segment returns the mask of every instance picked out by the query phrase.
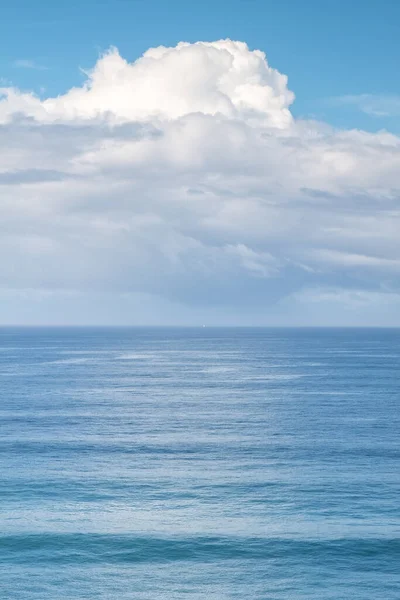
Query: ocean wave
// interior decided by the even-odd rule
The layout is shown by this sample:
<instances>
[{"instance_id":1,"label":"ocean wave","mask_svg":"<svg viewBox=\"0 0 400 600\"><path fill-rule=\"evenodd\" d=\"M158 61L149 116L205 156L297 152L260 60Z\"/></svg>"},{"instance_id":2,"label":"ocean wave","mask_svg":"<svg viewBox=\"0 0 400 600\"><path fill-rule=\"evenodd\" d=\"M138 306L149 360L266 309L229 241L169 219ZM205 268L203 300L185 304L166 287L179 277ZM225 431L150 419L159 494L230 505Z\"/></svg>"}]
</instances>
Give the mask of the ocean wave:
<instances>
[{"instance_id":1,"label":"ocean wave","mask_svg":"<svg viewBox=\"0 0 400 600\"><path fill-rule=\"evenodd\" d=\"M400 558L400 538L351 538L298 540L294 539L255 537L210 537L206 536L172 537L157 537L149 536L78 533L76 534L46 534L12 535L0 537L0 559L3 565L8 564L37 562L50 564L93 563L167 563L179 561L204 562L223 560L290 560L326 562L339 562L345 568L346 562L352 559L361 559L365 569L372 568L385 569L394 569Z\"/></svg>"}]
</instances>

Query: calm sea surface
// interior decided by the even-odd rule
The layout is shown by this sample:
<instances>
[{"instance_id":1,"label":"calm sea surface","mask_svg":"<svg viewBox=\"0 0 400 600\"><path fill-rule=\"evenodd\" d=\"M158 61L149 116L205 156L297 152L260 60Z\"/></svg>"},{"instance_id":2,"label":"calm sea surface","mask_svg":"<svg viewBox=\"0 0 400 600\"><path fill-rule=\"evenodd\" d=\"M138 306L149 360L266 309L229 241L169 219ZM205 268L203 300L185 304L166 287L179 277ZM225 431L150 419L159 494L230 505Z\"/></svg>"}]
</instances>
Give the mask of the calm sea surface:
<instances>
[{"instance_id":1,"label":"calm sea surface","mask_svg":"<svg viewBox=\"0 0 400 600\"><path fill-rule=\"evenodd\" d=\"M400 600L400 331L376 330L171 329L167 328L97 329L4 329L0 329L0 600L144 599L149 600L241 599L248 600Z\"/></svg>"}]
</instances>

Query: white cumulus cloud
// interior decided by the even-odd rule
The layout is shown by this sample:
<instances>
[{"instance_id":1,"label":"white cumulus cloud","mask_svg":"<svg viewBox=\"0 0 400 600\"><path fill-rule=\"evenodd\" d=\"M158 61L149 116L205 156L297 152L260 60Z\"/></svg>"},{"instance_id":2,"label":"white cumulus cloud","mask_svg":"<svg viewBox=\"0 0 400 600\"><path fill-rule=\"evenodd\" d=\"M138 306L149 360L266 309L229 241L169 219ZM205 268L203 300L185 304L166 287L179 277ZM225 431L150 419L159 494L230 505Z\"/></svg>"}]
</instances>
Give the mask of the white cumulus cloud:
<instances>
[{"instance_id":1,"label":"white cumulus cloud","mask_svg":"<svg viewBox=\"0 0 400 600\"><path fill-rule=\"evenodd\" d=\"M189 307L229 306L237 318L253 309L260 316L285 303L285 298L307 298L307 290L342 289L376 300L385 293L396 294L400 247L399 229L400 167L400 139L391 133L336 130L323 123L293 119L289 108L294 100L286 76L269 66L264 52L250 50L245 43L225 40L150 49L130 64L114 48L101 56L83 84L57 97L44 99L14 88L0 88L0 287L4 290L41 290L69 294L145 294Z\"/></svg>"},{"instance_id":2,"label":"white cumulus cloud","mask_svg":"<svg viewBox=\"0 0 400 600\"><path fill-rule=\"evenodd\" d=\"M87 82L80 88L73 88L64 95L41 102L30 94L21 94L17 90L5 88L1 90L6 99L2 104L1 118L8 119L18 103L18 109L31 116L44 120L110 117L114 122L133 121L146 121L152 119L175 119L193 113L224 116L229 118L252 119L279 127L284 127L291 123L291 115L288 109L295 96L287 89L287 77L269 66L264 53L257 51L251 52L243 42L222 40L217 42L180 43L174 48L159 47L148 50L142 57L133 63L128 63L114 47L101 57L93 69L87 73Z\"/></svg>"}]
</instances>

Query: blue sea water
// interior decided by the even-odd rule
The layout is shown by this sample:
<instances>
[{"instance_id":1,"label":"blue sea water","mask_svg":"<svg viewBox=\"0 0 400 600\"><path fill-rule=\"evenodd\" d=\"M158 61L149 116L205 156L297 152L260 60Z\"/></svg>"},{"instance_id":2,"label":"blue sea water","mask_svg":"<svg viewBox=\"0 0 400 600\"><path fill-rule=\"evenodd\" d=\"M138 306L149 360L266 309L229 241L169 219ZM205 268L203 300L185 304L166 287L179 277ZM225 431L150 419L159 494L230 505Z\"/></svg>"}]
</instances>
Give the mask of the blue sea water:
<instances>
[{"instance_id":1,"label":"blue sea water","mask_svg":"<svg viewBox=\"0 0 400 600\"><path fill-rule=\"evenodd\" d=\"M0 330L0 600L128 600L200 600L205 599L280 600L399 600L400 596L400 410L400 330L156 328L4 328Z\"/></svg>"}]
</instances>

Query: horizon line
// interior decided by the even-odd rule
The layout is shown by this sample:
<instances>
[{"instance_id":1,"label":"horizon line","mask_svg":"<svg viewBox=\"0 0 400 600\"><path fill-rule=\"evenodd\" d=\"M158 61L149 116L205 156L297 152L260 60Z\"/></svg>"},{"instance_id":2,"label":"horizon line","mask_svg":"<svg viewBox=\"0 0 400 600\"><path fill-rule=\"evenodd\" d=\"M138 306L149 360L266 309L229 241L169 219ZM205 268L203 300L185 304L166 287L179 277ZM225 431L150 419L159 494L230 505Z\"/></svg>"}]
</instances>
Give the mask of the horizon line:
<instances>
[{"instance_id":1,"label":"horizon line","mask_svg":"<svg viewBox=\"0 0 400 600\"><path fill-rule=\"evenodd\" d=\"M163 328L186 329L229 329L227 328L248 329L400 329L400 325L306 325L263 325L229 324L219 325L215 324L211 325L179 324L85 324L0 324L0 328L57 328L69 329L68 328L105 329L116 328L122 329L147 328L159 329Z\"/></svg>"}]
</instances>

